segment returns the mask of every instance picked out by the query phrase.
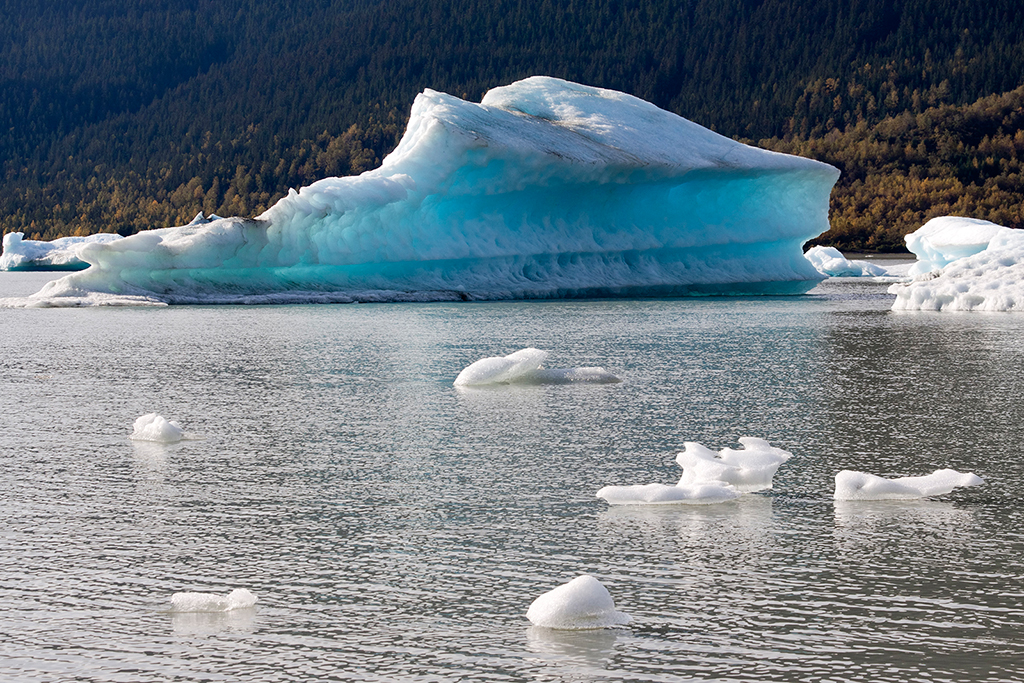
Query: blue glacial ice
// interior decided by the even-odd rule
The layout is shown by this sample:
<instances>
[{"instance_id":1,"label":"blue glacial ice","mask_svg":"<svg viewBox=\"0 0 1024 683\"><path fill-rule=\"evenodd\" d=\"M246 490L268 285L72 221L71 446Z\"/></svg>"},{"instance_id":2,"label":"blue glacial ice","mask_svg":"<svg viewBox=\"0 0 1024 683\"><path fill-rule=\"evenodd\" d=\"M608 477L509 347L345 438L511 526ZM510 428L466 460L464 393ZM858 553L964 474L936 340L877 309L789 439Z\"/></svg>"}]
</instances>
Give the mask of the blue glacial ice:
<instances>
[{"instance_id":1,"label":"blue glacial ice","mask_svg":"<svg viewBox=\"0 0 1024 683\"><path fill-rule=\"evenodd\" d=\"M379 168L354 177L328 178L291 193L255 219L228 218L200 224L146 231L114 243L87 245L79 256L93 267L51 283L29 300L7 305L50 305L440 300L713 294L795 294L807 291L823 278L802 255L802 244L828 229L828 198L839 172L828 164L745 146L632 96L546 77L534 77L489 91L478 105L428 89L415 98L405 136Z\"/></svg>"}]
</instances>

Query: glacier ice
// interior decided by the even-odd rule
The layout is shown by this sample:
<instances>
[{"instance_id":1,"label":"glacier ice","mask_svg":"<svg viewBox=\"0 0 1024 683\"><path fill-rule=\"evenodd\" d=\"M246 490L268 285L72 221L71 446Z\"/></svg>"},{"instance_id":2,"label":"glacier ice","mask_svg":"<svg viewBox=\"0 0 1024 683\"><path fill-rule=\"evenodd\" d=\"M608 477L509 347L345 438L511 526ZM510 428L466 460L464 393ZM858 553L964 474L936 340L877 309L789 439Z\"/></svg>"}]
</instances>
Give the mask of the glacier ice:
<instances>
[{"instance_id":1,"label":"glacier ice","mask_svg":"<svg viewBox=\"0 0 1024 683\"><path fill-rule=\"evenodd\" d=\"M805 255L818 272L828 277L875 277L889 275L888 271L882 267L863 260L849 260L837 249L833 247L815 246L808 250Z\"/></svg>"},{"instance_id":2,"label":"glacier ice","mask_svg":"<svg viewBox=\"0 0 1024 683\"><path fill-rule=\"evenodd\" d=\"M491 357L480 359L461 371L454 382L455 387L470 387L503 384L558 384L581 383L616 383L621 381L617 376L600 367L552 368L543 368L543 364L548 356L548 352L533 348L526 348L503 357Z\"/></svg>"},{"instance_id":3,"label":"glacier ice","mask_svg":"<svg viewBox=\"0 0 1024 683\"><path fill-rule=\"evenodd\" d=\"M834 499L839 500L871 500L914 499L947 494L956 488L979 485L984 483L982 479L973 473L961 473L951 469L942 469L934 472L930 475L889 479L862 472L843 470L835 476L835 486Z\"/></svg>"},{"instance_id":4,"label":"glacier ice","mask_svg":"<svg viewBox=\"0 0 1024 683\"><path fill-rule=\"evenodd\" d=\"M196 592L182 592L173 594L171 598L172 610L176 612L224 612L232 610L250 608L254 606L257 601L256 596L247 589L242 588L232 590L228 595Z\"/></svg>"},{"instance_id":5,"label":"glacier ice","mask_svg":"<svg viewBox=\"0 0 1024 683\"><path fill-rule=\"evenodd\" d=\"M612 505L710 504L731 500L746 492L754 492L772 488L772 480L779 467L793 456L790 452L771 446L766 440L750 437L738 439L744 448L740 450L725 448L719 454L695 442L685 442L684 451L676 455L676 462L684 471L677 485L654 484L602 487L596 495Z\"/></svg>"},{"instance_id":6,"label":"glacier ice","mask_svg":"<svg viewBox=\"0 0 1024 683\"><path fill-rule=\"evenodd\" d=\"M772 488L772 480L780 465L791 458L792 454L782 449L773 447L764 439L743 436L739 441L743 447L739 450L727 448L717 453L696 442L685 442L683 451L676 455L676 463L684 469L679 485L693 484L710 481L726 482L742 492L754 492Z\"/></svg>"},{"instance_id":7,"label":"glacier ice","mask_svg":"<svg viewBox=\"0 0 1024 683\"><path fill-rule=\"evenodd\" d=\"M891 285L888 292L896 295L892 310L973 311L1024 311L1024 230L1013 229L982 221L952 217L944 222L934 219L906 237L907 244L920 259L916 277L911 282Z\"/></svg>"},{"instance_id":8,"label":"glacier ice","mask_svg":"<svg viewBox=\"0 0 1024 683\"><path fill-rule=\"evenodd\" d=\"M51 241L23 240L24 232L11 232L3 236L3 251L0 257L0 271L55 270L79 270L87 268L89 264L81 260L78 255L81 248L88 244L103 244L123 239L120 235L103 233L82 237L63 237Z\"/></svg>"},{"instance_id":9,"label":"glacier ice","mask_svg":"<svg viewBox=\"0 0 1024 683\"><path fill-rule=\"evenodd\" d=\"M976 254L986 249L993 237L1005 228L997 224L984 220L950 216L942 216L930 220L918 229L904 237L907 247L918 259L908 274L912 277L939 270L955 260Z\"/></svg>"},{"instance_id":10,"label":"glacier ice","mask_svg":"<svg viewBox=\"0 0 1024 683\"><path fill-rule=\"evenodd\" d=\"M690 484L669 485L657 483L642 485L606 486L598 490L596 496L603 499L610 505L658 505L681 504L713 504L723 502L737 498L741 494L736 488L724 482L713 481Z\"/></svg>"},{"instance_id":11,"label":"glacier ice","mask_svg":"<svg viewBox=\"0 0 1024 683\"><path fill-rule=\"evenodd\" d=\"M133 432L130 436L131 440L167 443L176 443L184 438L185 433L178 422L169 420L155 413L149 413L136 419L133 428Z\"/></svg>"},{"instance_id":12,"label":"glacier ice","mask_svg":"<svg viewBox=\"0 0 1024 683\"><path fill-rule=\"evenodd\" d=\"M93 267L49 284L27 301L5 301L6 305L53 306L154 303L262 303L308 301L391 301L709 294L793 294L807 291L823 278L802 255L802 244L828 229L828 199L839 170L824 163L745 146L630 95L546 77L533 77L489 91L478 105L429 89L417 96L404 137L379 168L354 177L323 179L288 195L255 219L227 218L206 223L145 231L113 243L87 245L80 256Z\"/></svg>"},{"instance_id":13,"label":"glacier ice","mask_svg":"<svg viewBox=\"0 0 1024 683\"><path fill-rule=\"evenodd\" d=\"M607 628L629 624L633 620L630 616L615 609L614 602L607 589L592 575L582 575L537 597L528 608L526 617L536 626L562 630L582 630Z\"/></svg>"}]
</instances>

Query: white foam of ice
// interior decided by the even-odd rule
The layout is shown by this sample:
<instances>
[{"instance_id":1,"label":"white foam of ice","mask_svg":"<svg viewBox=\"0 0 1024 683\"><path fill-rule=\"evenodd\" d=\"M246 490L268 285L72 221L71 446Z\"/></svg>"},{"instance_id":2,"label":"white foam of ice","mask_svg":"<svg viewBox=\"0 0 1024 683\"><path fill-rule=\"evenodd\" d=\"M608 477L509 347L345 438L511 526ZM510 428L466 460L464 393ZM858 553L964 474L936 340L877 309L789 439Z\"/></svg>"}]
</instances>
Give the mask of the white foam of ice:
<instances>
[{"instance_id":1,"label":"white foam of ice","mask_svg":"<svg viewBox=\"0 0 1024 683\"><path fill-rule=\"evenodd\" d=\"M181 592L173 594L171 598L172 610L176 612L222 612L253 607L257 601L256 596L247 589L239 588L232 591L226 595L196 592Z\"/></svg>"},{"instance_id":2,"label":"white foam of ice","mask_svg":"<svg viewBox=\"0 0 1024 683\"><path fill-rule=\"evenodd\" d=\"M175 443L185 438L185 432L177 421L168 420L162 416L155 413L149 413L136 419L131 437L132 440L166 443Z\"/></svg>"},{"instance_id":3,"label":"white foam of ice","mask_svg":"<svg viewBox=\"0 0 1024 683\"><path fill-rule=\"evenodd\" d=\"M588 575L582 575L537 597L530 606L526 616L536 626L562 630L580 630L609 628L628 624L633 620L630 616L616 610L613 600L607 589L595 577Z\"/></svg>"},{"instance_id":4,"label":"white foam of ice","mask_svg":"<svg viewBox=\"0 0 1024 683\"><path fill-rule=\"evenodd\" d=\"M839 500L871 500L914 499L947 494L959 487L966 487L984 484L983 479L972 473L961 473L951 469L943 469L924 476L917 476L889 479L863 472L844 470L835 475L835 486L834 499Z\"/></svg>"},{"instance_id":5,"label":"white foam of ice","mask_svg":"<svg viewBox=\"0 0 1024 683\"><path fill-rule=\"evenodd\" d=\"M684 450L676 456L676 461L684 471L679 484L691 484L710 481L726 482L742 492L754 492L772 488L773 478L780 465L791 458L792 454L782 449L771 446L766 440L750 437L743 437L738 440L744 448L738 450L727 448L717 453L696 442L686 442Z\"/></svg>"},{"instance_id":6,"label":"white foam of ice","mask_svg":"<svg viewBox=\"0 0 1024 683\"><path fill-rule=\"evenodd\" d=\"M502 357L489 357L478 360L461 371L453 383L458 387L468 387L515 383L522 384L614 383L621 381L618 377L601 367L558 368L550 369L542 368L549 352L530 347Z\"/></svg>"}]
</instances>

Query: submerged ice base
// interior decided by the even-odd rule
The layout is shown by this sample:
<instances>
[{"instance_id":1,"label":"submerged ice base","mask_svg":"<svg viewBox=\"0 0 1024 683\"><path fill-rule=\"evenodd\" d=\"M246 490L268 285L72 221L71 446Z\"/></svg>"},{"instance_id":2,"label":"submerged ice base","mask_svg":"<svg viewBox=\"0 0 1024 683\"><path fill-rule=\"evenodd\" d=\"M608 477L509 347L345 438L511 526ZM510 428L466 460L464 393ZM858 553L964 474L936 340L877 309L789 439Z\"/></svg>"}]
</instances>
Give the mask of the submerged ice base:
<instances>
[{"instance_id":1,"label":"submerged ice base","mask_svg":"<svg viewBox=\"0 0 1024 683\"><path fill-rule=\"evenodd\" d=\"M80 256L93 267L51 283L23 305L56 306L101 303L269 303L274 302L486 299L711 294L799 294L823 279L802 255L802 244L828 229L828 198L839 171L823 163L745 146L630 95L537 76L487 93L479 105L427 89L415 99L405 136L379 169L354 177L324 179L290 194L256 219L228 218L203 224L146 231L111 244L86 246Z\"/></svg>"}]
</instances>

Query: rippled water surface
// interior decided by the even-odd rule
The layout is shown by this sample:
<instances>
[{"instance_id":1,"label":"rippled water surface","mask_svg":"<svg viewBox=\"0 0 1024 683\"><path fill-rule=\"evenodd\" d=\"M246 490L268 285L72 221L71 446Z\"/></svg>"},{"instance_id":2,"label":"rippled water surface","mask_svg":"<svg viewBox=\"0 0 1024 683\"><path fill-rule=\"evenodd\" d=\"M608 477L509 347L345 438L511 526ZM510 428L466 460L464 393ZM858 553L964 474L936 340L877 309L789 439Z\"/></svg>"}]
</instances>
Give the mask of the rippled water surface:
<instances>
[{"instance_id":1,"label":"rippled water surface","mask_svg":"<svg viewBox=\"0 0 1024 683\"><path fill-rule=\"evenodd\" d=\"M834 280L799 298L0 311L0 681L900 681L1024 681L1024 379L1024 314L891 314L884 284ZM719 450L743 436L759 436L795 454L776 476L774 490L718 505L611 509L593 495L602 485L677 481L674 453L688 440ZM533 629L523 615L534 597L584 572L596 575L635 622L627 629L570 633ZM455 389L451 381L470 362L530 346L548 350L553 366L603 366L624 378L623 384ZM942 467L976 472L987 483L928 501L838 504L831 497L835 472L851 468L888 476L923 474ZM245 586L260 598L256 608L223 614L171 614L170 595L187 590L223 593ZM168 446L133 443L126 438L136 417L154 410L204 438ZM0 296L34 292L45 275L0 273Z\"/></svg>"}]
</instances>

